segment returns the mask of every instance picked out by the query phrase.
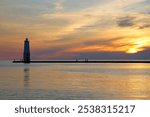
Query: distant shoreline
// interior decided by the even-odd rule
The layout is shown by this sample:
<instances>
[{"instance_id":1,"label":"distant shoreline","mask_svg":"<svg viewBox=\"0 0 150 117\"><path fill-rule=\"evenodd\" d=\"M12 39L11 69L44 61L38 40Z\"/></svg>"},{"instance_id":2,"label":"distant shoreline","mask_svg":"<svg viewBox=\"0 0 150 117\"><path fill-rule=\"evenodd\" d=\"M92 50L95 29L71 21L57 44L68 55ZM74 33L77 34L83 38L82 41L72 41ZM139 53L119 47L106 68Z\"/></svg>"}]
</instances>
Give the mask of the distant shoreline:
<instances>
[{"instance_id":1,"label":"distant shoreline","mask_svg":"<svg viewBox=\"0 0 150 117\"><path fill-rule=\"evenodd\" d=\"M78 61L80 60L76 61L72 61L74 60L71 61L59 60L36 60L38 61L35 60L33 61L28 62L31 63L150 63L150 60L99 60L95 61L94 60L92 61L93 60L86 61L82 60ZM13 63L26 63L24 61L20 61L14 60Z\"/></svg>"}]
</instances>

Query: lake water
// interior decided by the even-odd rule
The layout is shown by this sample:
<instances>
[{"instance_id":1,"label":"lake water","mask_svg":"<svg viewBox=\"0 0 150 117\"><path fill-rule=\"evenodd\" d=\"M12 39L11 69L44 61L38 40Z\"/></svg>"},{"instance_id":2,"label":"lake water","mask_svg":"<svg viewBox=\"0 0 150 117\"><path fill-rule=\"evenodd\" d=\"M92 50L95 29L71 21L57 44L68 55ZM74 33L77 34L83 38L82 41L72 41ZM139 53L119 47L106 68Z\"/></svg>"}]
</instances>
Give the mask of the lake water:
<instances>
[{"instance_id":1,"label":"lake water","mask_svg":"<svg viewBox=\"0 0 150 117\"><path fill-rule=\"evenodd\" d=\"M78 63L72 64L16 64L9 61L0 61L0 100L7 99L22 99L37 99L60 100L89 99L93 100L98 99L108 99L112 100L117 99L150 99L150 64L133 63L129 64L123 63L125 64L114 64L116 63L110 64L106 63L100 64L76 64Z\"/></svg>"}]
</instances>

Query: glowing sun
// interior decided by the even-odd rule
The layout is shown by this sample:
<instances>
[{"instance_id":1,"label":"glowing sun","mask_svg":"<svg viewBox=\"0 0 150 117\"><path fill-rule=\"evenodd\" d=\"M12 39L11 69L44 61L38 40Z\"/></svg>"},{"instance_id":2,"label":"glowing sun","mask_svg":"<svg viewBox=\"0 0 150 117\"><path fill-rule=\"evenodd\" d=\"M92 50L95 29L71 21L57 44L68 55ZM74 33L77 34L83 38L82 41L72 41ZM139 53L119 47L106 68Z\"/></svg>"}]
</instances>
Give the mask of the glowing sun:
<instances>
[{"instance_id":1,"label":"glowing sun","mask_svg":"<svg viewBox=\"0 0 150 117\"><path fill-rule=\"evenodd\" d=\"M132 48L128 50L127 53L132 54L137 53L139 51L135 48Z\"/></svg>"}]
</instances>

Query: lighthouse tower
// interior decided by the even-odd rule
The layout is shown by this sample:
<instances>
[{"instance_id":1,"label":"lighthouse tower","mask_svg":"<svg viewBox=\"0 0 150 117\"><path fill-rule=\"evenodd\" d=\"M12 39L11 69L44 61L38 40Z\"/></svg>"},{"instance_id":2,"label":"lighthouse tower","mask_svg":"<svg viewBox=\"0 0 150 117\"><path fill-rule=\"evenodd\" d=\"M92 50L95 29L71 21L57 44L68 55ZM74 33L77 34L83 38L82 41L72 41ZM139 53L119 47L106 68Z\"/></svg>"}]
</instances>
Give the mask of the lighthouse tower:
<instances>
[{"instance_id":1,"label":"lighthouse tower","mask_svg":"<svg viewBox=\"0 0 150 117\"><path fill-rule=\"evenodd\" d=\"M23 57L24 63L30 63L30 47L28 38L26 38L24 42L24 50Z\"/></svg>"}]
</instances>

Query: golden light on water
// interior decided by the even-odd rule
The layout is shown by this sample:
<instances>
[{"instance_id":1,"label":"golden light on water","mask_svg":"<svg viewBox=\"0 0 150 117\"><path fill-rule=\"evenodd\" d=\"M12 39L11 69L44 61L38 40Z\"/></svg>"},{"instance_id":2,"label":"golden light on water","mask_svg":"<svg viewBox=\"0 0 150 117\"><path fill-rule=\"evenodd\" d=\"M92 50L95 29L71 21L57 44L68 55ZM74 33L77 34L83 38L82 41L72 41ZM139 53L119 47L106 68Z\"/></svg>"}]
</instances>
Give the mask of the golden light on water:
<instances>
[{"instance_id":1,"label":"golden light on water","mask_svg":"<svg viewBox=\"0 0 150 117\"><path fill-rule=\"evenodd\" d=\"M90 64L85 66L83 65L59 65L45 66L36 68L24 69L23 72L20 72L24 78L24 82L23 86L25 87L29 87L32 89L39 89L55 90L59 89L62 91L68 91L75 92L74 94L76 95L76 92L85 93L86 92L92 92L93 96L97 96L97 98L102 96L106 99L149 99L150 95L148 92L150 88L149 81L150 81L148 73L148 69L150 68L150 64L116 64L118 65L111 64L107 65L107 64L92 65ZM20 87L22 78L21 80L18 76L16 79L20 82ZM44 69L44 73L40 71ZM14 87L18 87L15 84ZM71 95L70 92L69 95ZM36 74L39 73L41 74ZM85 97L88 98L90 97Z\"/></svg>"}]
</instances>

